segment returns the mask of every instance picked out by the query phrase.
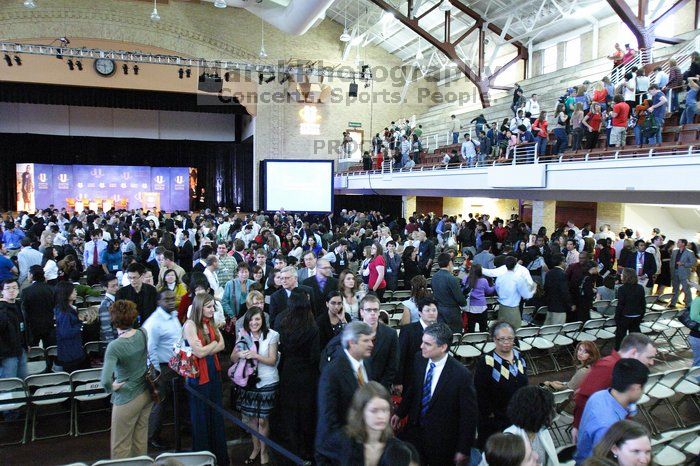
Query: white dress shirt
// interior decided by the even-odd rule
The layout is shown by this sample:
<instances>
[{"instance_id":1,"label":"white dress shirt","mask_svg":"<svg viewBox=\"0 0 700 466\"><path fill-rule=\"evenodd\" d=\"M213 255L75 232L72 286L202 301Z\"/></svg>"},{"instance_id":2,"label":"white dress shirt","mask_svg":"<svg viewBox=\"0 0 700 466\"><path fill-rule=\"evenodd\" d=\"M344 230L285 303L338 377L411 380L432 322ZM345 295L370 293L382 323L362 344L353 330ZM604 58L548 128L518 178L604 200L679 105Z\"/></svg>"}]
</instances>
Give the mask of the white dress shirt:
<instances>
[{"instance_id":1,"label":"white dress shirt","mask_svg":"<svg viewBox=\"0 0 700 466\"><path fill-rule=\"evenodd\" d=\"M365 384L370 381L368 377L366 369L362 361L358 361L350 355L346 348L344 351L351 365L354 376L357 378L358 368L362 367L362 371Z\"/></svg>"},{"instance_id":2,"label":"white dress shirt","mask_svg":"<svg viewBox=\"0 0 700 466\"><path fill-rule=\"evenodd\" d=\"M530 287L534 282L530 273L528 269L517 262L513 271L517 277L522 278L526 280ZM482 272L484 276L494 278L500 277L508 272L507 266L503 265L499 267L492 269L483 268Z\"/></svg>"},{"instance_id":3,"label":"white dress shirt","mask_svg":"<svg viewBox=\"0 0 700 466\"><path fill-rule=\"evenodd\" d=\"M495 285L498 296L499 303L505 306L511 307L515 307L519 306L521 299L527 299L532 298L536 289L534 286L529 284L523 277L518 275L514 271L510 271L497 278Z\"/></svg>"},{"instance_id":4,"label":"white dress shirt","mask_svg":"<svg viewBox=\"0 0 700 466\"><path fill-rule=\"evenodd\" d=\"M435 368L433 370L430 393L432 397L440 377L441 373L445 366L448 356L446 352L441 360L435 361L429 360L427 365L424 377L424 383L427 376L427 374L430 368L430 364L432 361L435 365Z\"/></svg>"}]
</instances>

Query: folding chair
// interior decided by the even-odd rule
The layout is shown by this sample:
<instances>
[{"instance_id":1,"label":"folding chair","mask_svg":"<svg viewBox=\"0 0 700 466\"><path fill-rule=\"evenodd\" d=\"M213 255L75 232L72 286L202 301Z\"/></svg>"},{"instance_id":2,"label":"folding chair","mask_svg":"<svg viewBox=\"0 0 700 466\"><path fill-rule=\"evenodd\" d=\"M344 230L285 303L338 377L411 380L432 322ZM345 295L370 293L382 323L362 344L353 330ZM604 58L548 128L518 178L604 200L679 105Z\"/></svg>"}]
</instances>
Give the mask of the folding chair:
<instances>
[{"instance_id":1,"label":"folding chair","mask_svg":"<svg viewBox=\"0 0 700 466\"><path fill-rule=\"evenodd\" d=\"M690 346L690 343L686 335L683 331L685 327L677 318L680 313L676 310L669 310L661 312L661 315L655 324L659 329L664 329L660 331L675 353L677 349L673 342L673 338L679 334L685 345ZM666 333L670 331L670 335Z\"/></svg>"},{"instance_id":2,"label":"folding chair","mask_svg":"<svg viewBox=\"0 0 700 466\"><path fill-rule=\"evenodd\" d=\"M597 340L597 334L599 330L603 327L605 323L605 319L593 319L584 323L579 333L577 334L576 339L579 342L585 341L589 341L593 342Z\"/></svg>"},{"instance_id":3,"label":"folding chair","mask_svg":"<svg viewBox=\"0 0 700 466\"><path fill-rule=\"evenodd\" d=\"M53 372L62 372L62 368L57 364L57 346L50 346L45 349L45 351L47 362L50 366Z\"/></svg>"},{"instance_id":4,"label":"folding chair","mask_svg":"<svg viewBox=\"0 0 700 466\"><path fill-rule=\"evenodd\" d=\"M30 406L32 414L32 440L54 438L65 436L70 436L72 433L72 416L69 416L69 427L67 432L63 433L44 436L36 436L37 419L39 418L39 409L43 407L59 406L69 399L68 396L59 398L45 399L33 399L39 396L65 393L69 394L71 390L69 374L64 372L28 376L25 381L26 386L30 396ZM70 414L71 410L67 411L63 410L46 415L41 417L46 417Z\"/></svg>"},{"instance_id":5,"label":"folding chair","mask_svg":"<svg viewBox=\"0 0 700 466\"><path fill-rule=\"evenodd\" d=\"M160 454L155 460L158 461L170 458L174 459L184 466L216 466L216 457L211 452L205 451L201 451L199 452L167 453Z\"/></svg>"},{"instance_id":6,"label":"folding chair","mask_svg":"<svg viewBox=\"0 0 700 466\"><path fill-rule=\"evenodd\" d=\"M659 404L663 403L668 409L676 422L678 427L684 427L685 423L674 405L670 401L676 394L675 387L684 380L688 370L687 368L681 368L679 369L674 369L664 372L656 385L650 390L649 395L653 398L657 400L648 410L650 414Z\"/></svg>"},{"instance_id":7,"label":"folding chair","mask_svg":"<svg viewBox=\"0 0 700 466\"><path fill-rule=\"evenodd\" d=\"M522 326L529 325L537 325L534 319L537 309L535 306L524 306L522 313Z\"/></svg>"},{"instance_id":8,"label":"folding chair","mask_svg":"<svg viewBox=\"0 0 700 466\"><path fill-rule=\"evenodd\" d=\"M460 341L452 353L457 357L465 359L465 362L477 358L483 354L483 347L488 342L489 334L485 332L480 333L467 333L462 336Z\"/></svg>"},{"instance_id":9,"label":"folding chair","mask_svg":"<svg viewBox=\"0 0 700 466\"><path fill-rule=\"evenodd\" d=\"M659 298L659 295L646 295L645 298L646 307L647 311L651 311L658 310L654 308L654 306L657 302ZM660 310L662 309L657 309Z\"/></svg>"},{"instance_id":10,"label":"folding chair","mask_svg":"<svg viewBox=\"0 0 700 466\"><path fill-rule=\"evenodd\" d=\"M661 379L664 373L650 373L647 382L643 388L643 392L642 397L638 400L637 404L639 411L644 417L649 425L652 434L657 434L660 432L647 407L655 396L652 395L652 391ZM661 389L654 392L654 395L663 396L668 394L668 392Z\"/></svg>"},{"instance_id":11,"label":"folding chair","mask_svg":"<svg viewBox=\"0 0 700 466\"><path fill-rule=\"evenodd\" d=\"M593 302L592 307L595 311L591 310L591 318L596 319L603 318L601 317L606 316L606 311L610 303L610 300L599 300Z\"/></svg>"},{"instance_id":12,"label":"folding chair","mask_svg":"<svg viewBox=\"0 0 700 466\"><path fill-rule=\"evenodd\" d=\"M24 407L24 420L22 432L19 441L13 442L6 442L0 443L0 446L4 446L22 444L26 443L27 430L29 415L28 417L27 401L20 401L20 402L0 404L0 425L17 424L23 420L19 417L16 419L9 419L9 413L13 411L18 411ZM24 382L18 378L4 378L0 380L0 401L5 401L15 399L24 398L28 397ZM8 419L3 420L6 415ZM5 434L2 438L7 438Z\"/></svg>"},{"instance_id":13,"label":"folding chair","mask_svg":"<svg viewBox=\"0 0 700 466\"><path fill-rule=\"evenodd\" d=\"M556 357L557 352L565 351L567 356L567 363L563 365L557 360L557 362L559 369L566 369L574 367L574 359L573 345L575 340L575 336L582 326L582 322L574 322L563 324L562 328L558 335L553 340L556 348L555 357Z\"/></svg>"},{"instance_id":14,"label":"folding chair","mask_svg":"<svg viewBox=\"0 0 700 466\"><path fill-rule=\"evenodd\" d=\"M653 333L654 331L653 327L654 325L661 315L661 312L648 312L644 315L640 324L640 332L646 335Z\"/></svg>"},{"instance_id":15,"label":"folding chair","mask_svg":"<svg viewBox=\"0 0 700 466\"><path fill-rule=\"evenodd\" d=\"M33 375L42 373L46 371L47 367L47 361L46 354L43 348L39 347L30 347L27 356L27 375Z\"/></svg>"},{"instance_id":16,"label":"folding chair","mask_svg":"<svg viewBox=\"0 0 700 466\"><path fill-rule=\"evenodd\" d=\"M132 458L109 460L103 460L95 462L92 466L151 466L155 464L155 461L151 458L147 456L141 456Z\"/></svg>"},{"instance_id":17,"label":"folding chair","mask_svg":"<svg viewBox=\"0 0 700 466\"><path fill-rule=\"evenodd\" d=\"M409 290L398 290L394 291L392 296L392 300L397 301L401 301L407 299L411 297L411 291Z\"/></svg>"},{"instance_id":18,"label":"folding chair","mask_svg":"<svg viewBox=\"0 0 700 466\"><path fill-rule=\"evenodd\" d=\"M573 399L574 390L568 389L553 393L556 414L552 420L550 428L555 437L562 444L570 443L570 432L573 421L573 415L566 410L573 404L572 397Z\"/></svg>"},{"instance_id":19,"label":"folding chair","mask_svg":"<svg viewBox=\"0 0 700 466\"><path fill-rule=\"evenodd\" d=\"M74 436L78 436L82 434L87 434L110 431L110 418L106 415L107 422L107 426L101 429L97 429L81 432L79 428L80 408L81 404L91 403L101 403L105 406L99 409L95 409L81 412L85 414L99 412L111 412L111 404L108 400L110 396L103 388L100 381L101 375L101 369L88 369L75 371L70 374L70 385L75 395L72 401L72 407L74 427ZM78 393L97 389L102 390L102 393L78 395Z\"/></svg>"},{"instance_id":20,"label":"folding chair","mask_svg":"<svg viewBox=\"0 0 700 466\"><path fill-rule=\"evenodd\" d=\"M690 399L698 410L700 410L700 404L698 404L698 397L700 394L700 365L689 369L683 380L678 383L674 388L677 394L682 395L676 404L678 405L682 404L686 399Z\"/></svg>"},{"instance_id":21,"label":"folding chair","mask_svg":"<svg viewBox=\"0 0 700 466\"><path fill-rule=\"evenodd\" d=\"M685 464L688 460L688 456L695 457L700 453L700 425L697 425L692 428L665 432L661 434L661 440L652 444L652 450L655 465L663 466L675 466L681 464Z\"/></svg>"},{"instance_id":22,"label":"folding chair","mask_svg":"<svg viewBox=\"0 0 700 466\"><path fill-rule=\"evenodd\" d=\"M84 344L84 349L87 355L92 359L103 359L109 342L99 341L89 341Z\"/></svg>"},{"instance_id":23,"label":"folding chair","mask_svg":"<svg viewBox=\"0 0 700 466\"><path fill-rule=\"evenodd\" d=\"M530 353L533 347L529 341L535 338L538 334L540 330L540 327L522 327L517 329L515 334L516 338L516 345L522 355L526 358L527 364L534 374L536 374L536 369L532 360Z\"/></svg>"},{"instance_id":24,"label":"folding chair","mask_svg":"<svg viewBox=\"0 0 700 466\"><path fill-rule=\"evenodd\" d=\"M547 355L553 363L553 371L558 371L560 368L553 351L549 351L555 348L555 341L562 329L564 325L554 325L542 326L536 337L532 338L526 338L533 348L547 353ZM531 357L533 365L533 372L537 374L541 372L536 366L534 361L540 357Z\"/></svg>"}]
</instances>

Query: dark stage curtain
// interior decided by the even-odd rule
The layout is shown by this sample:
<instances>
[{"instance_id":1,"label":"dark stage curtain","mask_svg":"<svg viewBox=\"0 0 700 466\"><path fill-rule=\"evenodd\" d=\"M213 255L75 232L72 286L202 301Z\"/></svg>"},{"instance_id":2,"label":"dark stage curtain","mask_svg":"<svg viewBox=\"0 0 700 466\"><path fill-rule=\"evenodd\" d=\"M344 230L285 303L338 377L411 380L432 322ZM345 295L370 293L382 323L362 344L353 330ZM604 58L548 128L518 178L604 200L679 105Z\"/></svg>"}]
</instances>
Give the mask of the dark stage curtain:
<instances>
[{"instance_id":1,"label":"dark stage curtain","mask_svg":"<svg viewBox=\"0 0 700 466\"><path fill-rule=\"evenodd\" d=\"M253 175L253 139L243 142L217 142L178 140L162 140L119 138L106 138L0 133L0 151L2 163L0 163L0 208L13 211L16 207L16 176L15 163L35 163L69 165L114 165L192 167L198 169L198 193L202 187L205 191L205 203L193 205L193 209L223 205L231 207L238 205L245 211L252 211L253 203L252 185Z\"/></svg>"}]
</instances>

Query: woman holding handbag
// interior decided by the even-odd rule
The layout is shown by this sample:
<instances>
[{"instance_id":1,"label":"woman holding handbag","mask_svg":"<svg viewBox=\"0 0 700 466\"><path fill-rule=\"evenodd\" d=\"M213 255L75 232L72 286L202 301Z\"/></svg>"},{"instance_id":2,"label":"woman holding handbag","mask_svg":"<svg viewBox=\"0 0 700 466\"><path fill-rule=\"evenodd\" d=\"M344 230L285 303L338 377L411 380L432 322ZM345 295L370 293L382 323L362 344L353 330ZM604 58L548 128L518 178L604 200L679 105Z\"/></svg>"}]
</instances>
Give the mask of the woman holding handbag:
<instances>
[{"instance_id":1,"label":"woman holding handbag","mask_svg":"<svg viewBox=\"0 0 700 466\"><path fill-rule=\"evenodd\" d=\"M239 388L236 405L248 426L265 436L269 436L269 424L268 420L275 403L277 391L279 384L279 375L277 369L279 334L268 327L262 307L252 307L245 314L243 320L243 328L240 332L238 340L231 356L231 360L234 364L229 371L229 375ZM255 464L259 454L261 465L268 464L269 459L265 444L252 436L253 450L249 457L243 464ZM247 368L253 368L252 373Z\"/></svg>"},{"instance_id":2,"label":"woman holding handbag","mask_svg":"<svg viewBox=\"0 0 700 466\"><path fill-rule=\"evenodd\" d=\"M145 331L138 331L132 327L138 315L137 307L132 301L118 300L110 308L110 315L113 326L117 329L118 337L109 343L106 350L101 376L101 383L105 390L112 393L112 410L110 443L111 459L119 459L139 456L147 454L148 423L153 403L146 378L147 362L147 339Z\"/></svg>"},{"instance_id":3,"label":"woman holding handbag","mask_svg":"<svg viewBox=\"0 0 700 466\"><path fill-rule=\"evenodd\" d=\"M197 370L197 377L187 378L185 383L204 398L209 400L217 405L222 407L222 389L220 372L221 368L217 354L225 349L223 337L214 324L214 317L215 305L214 298L209 294L197 294L194 298L190 317L185 323L183 330L184 339L191 350L193 357L193 363ZM192 430L192 451L199 451L206 450L216 455L218 464L228 465L229 461L225 433L224 421L221 415L188 390Z\"/></svg>"}]
</instances>

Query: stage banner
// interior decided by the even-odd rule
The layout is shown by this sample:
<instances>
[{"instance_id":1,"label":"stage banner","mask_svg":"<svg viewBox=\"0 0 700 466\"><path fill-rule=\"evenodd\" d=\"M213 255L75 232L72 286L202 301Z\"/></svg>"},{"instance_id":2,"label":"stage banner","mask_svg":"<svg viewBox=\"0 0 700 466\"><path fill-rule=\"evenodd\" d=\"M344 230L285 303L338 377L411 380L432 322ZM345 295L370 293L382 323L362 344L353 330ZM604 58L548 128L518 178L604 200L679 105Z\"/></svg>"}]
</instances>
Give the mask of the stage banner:
<instances>
[{"instance_id":1,"label":"stage banner","mask_svg":"<svg viewBox=\"0 0 700 466\"><path fill-rule=\"evenodd\" d=\"M171 211L174 210L189 211L189 185L190 169L185 167L170 167L170 199ZM196 169L193 169L196 176Z\"/></svg>"},{"instance_id":2,"label":"stage banner","mask_svg":"<svg viewBox=\"0 0 700 466\"><path fill-rule=\"evenodd\" d=\"M42 208L48 207L50 204L54 204L54 192L52 184L53 178L53 166L46 164L34 164L35 189L35 207Z\"/></svg>"}]
</instances>

